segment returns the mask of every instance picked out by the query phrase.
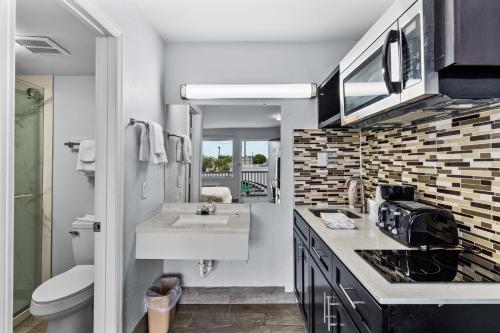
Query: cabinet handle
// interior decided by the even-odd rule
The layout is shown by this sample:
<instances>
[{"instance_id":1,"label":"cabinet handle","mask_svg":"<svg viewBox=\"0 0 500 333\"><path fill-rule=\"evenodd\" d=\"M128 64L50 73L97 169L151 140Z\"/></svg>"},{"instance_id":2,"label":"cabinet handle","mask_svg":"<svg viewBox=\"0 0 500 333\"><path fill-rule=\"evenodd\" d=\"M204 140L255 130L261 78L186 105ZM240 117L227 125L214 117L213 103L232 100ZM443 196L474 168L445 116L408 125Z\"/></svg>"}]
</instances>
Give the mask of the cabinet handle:
<instances>
[{"instance_id":1,"label":"cabinet handle","mask_svg":"<svg viewBox=\"0 0 500 333\"><path fill-rule=\"evenodd\" d=\"M298 243L297 249L297 253L298 251L297 257L299 261L302 261L303 257L302 253L303 253L304 246L301 242L299 245Z\"/></svg>"},{"instance_id":2,"label":"cabinet handle","mask_svg":"<svg viewBox=\"0 0 500 333\"><path fill-rule=\"evenodd\" d=\"M350 287L348 287L344 288L339 282L339 286L342 292L345 296L353 309L356 310L357 308L356 304L362 304L366 303L362 301L353 301L350 297L347 292L347 290L354 290L354 288Z\"/></svg>"},{"instance_id":3,"label":"cabinet handle","mask_svg":"<svg viewBox=\"0 0 500 333\"><path fill-rule=\"evenodd\" d=\"M323 254L318 253L320 252L324 252L320 249L316 249L313 245L312 248L312 249L315 254L318 258L320 260L322 260L320 259L326 255Z\"/></svg>"},{"instance_id":4,"label":"cabinet handle","mask_svg":"<svg viewBox=\"0 0 500 333\"><path fill-rule=\"evenodd\" d=\"M339 303L329 301L335 297L331 296L327 296L325 291L324 294L324 310L326 313L326 316L324 316L324 323L327 323L327 329L329 333L331 328L335 328L337 326L337 322L332 322L329 320L333 319L336 319L336 316L331 314L331 307L335 305L338 305ZM325 311L325 307L326 307L326 311Z\"/></svg>"},{"instance_id":5,"label":"cabinet handle","mask_svg":"<svg viewBox=\"0 0 500 333\"><path fill-rule=\"evenodd\" d=\"M327 297L326 292L324 292L323 299L323 315L324 319L323 317L323 322L326 323L327 319L327 309L326 311L327 303Z\"/></svg>"}]
</instances>

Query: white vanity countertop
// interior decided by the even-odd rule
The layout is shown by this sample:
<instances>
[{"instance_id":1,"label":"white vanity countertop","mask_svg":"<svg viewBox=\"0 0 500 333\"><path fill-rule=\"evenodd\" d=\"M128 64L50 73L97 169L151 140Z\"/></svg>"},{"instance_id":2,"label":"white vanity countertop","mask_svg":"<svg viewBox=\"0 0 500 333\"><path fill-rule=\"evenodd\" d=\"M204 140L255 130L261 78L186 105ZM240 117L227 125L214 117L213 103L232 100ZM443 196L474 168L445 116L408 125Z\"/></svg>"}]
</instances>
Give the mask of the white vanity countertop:
<instances>
[{"instance_id":1,"label":"white vanity countertop","mask_svg":"<svg viewBox=\"0 0 500 333\"><path fill-rule=\"evenodd\" d=\"M390 283L377 271L373 268L360 256L353 250L381 249L390 249L395 250L408 248L379 231L375 223L368 218L368 214L358 214L363 218L354 220L357 228L353 230L334 230L327 228L320 218L310 212L308 208L325 208L321 206L295 206L296 210L315 232L330 248L334 253L370 293L380 304L500 304L500 283ZM334 206L340 208L350 209L348 207Z\"/></svg>"},{"instance_id":2,"label":"white vanity countertop","mask_svg":"<svg viewBox=\"0 0 500 333\"><path fill-rule=\"evenodd\" d=\"M216 204L216 209L215 216L229 216L229 220L227 224L201 226L201 224L176 226L173 225L180 215L194 215L200 204L198 203L172 203L163 205L163 211L145 223L141 224L136 228L136 232L141 233L207 233L236 234L240 233L244 234L248 234L250 229L250 205L246 204ZM199 219L203 219L204 215L199 215ZM206 215L210 217L215 215Z\"/></svg>"}]
</instances>

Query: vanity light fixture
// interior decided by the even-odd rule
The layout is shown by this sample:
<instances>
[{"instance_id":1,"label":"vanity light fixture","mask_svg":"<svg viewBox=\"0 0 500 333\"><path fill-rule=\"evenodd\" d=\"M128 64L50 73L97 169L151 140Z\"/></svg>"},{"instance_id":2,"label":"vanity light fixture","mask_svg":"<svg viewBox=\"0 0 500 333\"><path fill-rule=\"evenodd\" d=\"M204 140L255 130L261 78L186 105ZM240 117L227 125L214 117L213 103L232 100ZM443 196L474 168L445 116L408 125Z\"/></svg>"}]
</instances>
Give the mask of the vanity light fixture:
<instances>
[{"instance_id":1,"label":"vanity light fixture","mask_svg":"<svg viewBox=\"0 0 500 333\"><path fill-rule=\"evenodd\" d=\"M182 84L180 88L181 98L185 100L192 99L289 99L287 98L300 99L313 98L317 96L317 85L313 83L305 84Z\"/></svg>"}]
</instances>

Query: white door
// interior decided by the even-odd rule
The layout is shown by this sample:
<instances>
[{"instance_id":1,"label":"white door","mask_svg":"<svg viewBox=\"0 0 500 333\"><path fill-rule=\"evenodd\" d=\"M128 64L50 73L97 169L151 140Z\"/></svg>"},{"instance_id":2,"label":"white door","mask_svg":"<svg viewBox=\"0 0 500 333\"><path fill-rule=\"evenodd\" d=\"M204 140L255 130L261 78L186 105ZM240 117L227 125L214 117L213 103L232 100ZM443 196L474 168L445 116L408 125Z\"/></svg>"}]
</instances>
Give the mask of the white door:
<instances>
[{"instance_id":1,"label":"white door","mask_svg":"<svg viewBox=\"0 0 500 333\"><path fill-rule=\"evenodd\" d=\"M94 333L107 332L121 332L122 284L123 188L123 138L124 122L120 107L121 93L120 75L121 71L121 39L112 37L97 38L96 51L96 166L95 193L95 209L96 221L99 227L95 234L95 243L94 326Z\"/></svg>"}]
</instances>

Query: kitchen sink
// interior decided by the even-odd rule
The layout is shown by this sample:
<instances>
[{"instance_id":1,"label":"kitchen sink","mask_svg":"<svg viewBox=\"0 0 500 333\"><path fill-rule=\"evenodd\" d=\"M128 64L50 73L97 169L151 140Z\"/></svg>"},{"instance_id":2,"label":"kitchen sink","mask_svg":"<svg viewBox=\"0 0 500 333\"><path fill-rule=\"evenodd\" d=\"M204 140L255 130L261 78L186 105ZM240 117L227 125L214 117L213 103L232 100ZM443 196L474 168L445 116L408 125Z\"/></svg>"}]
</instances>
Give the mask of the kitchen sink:
<instances>
[{"instance_id":1,"label":"kitchen sink","mask_svg":"<svg viewBox=\"0 0 500 333\"><path fill-rule=\"evenodd\" d=\"M308 210L317 217L321 217L320 213L339 213L343 214L349 218L361 218L359 215L355 214L348 210L339 208L312 208Z\"/></svg>"}]
</instances>

